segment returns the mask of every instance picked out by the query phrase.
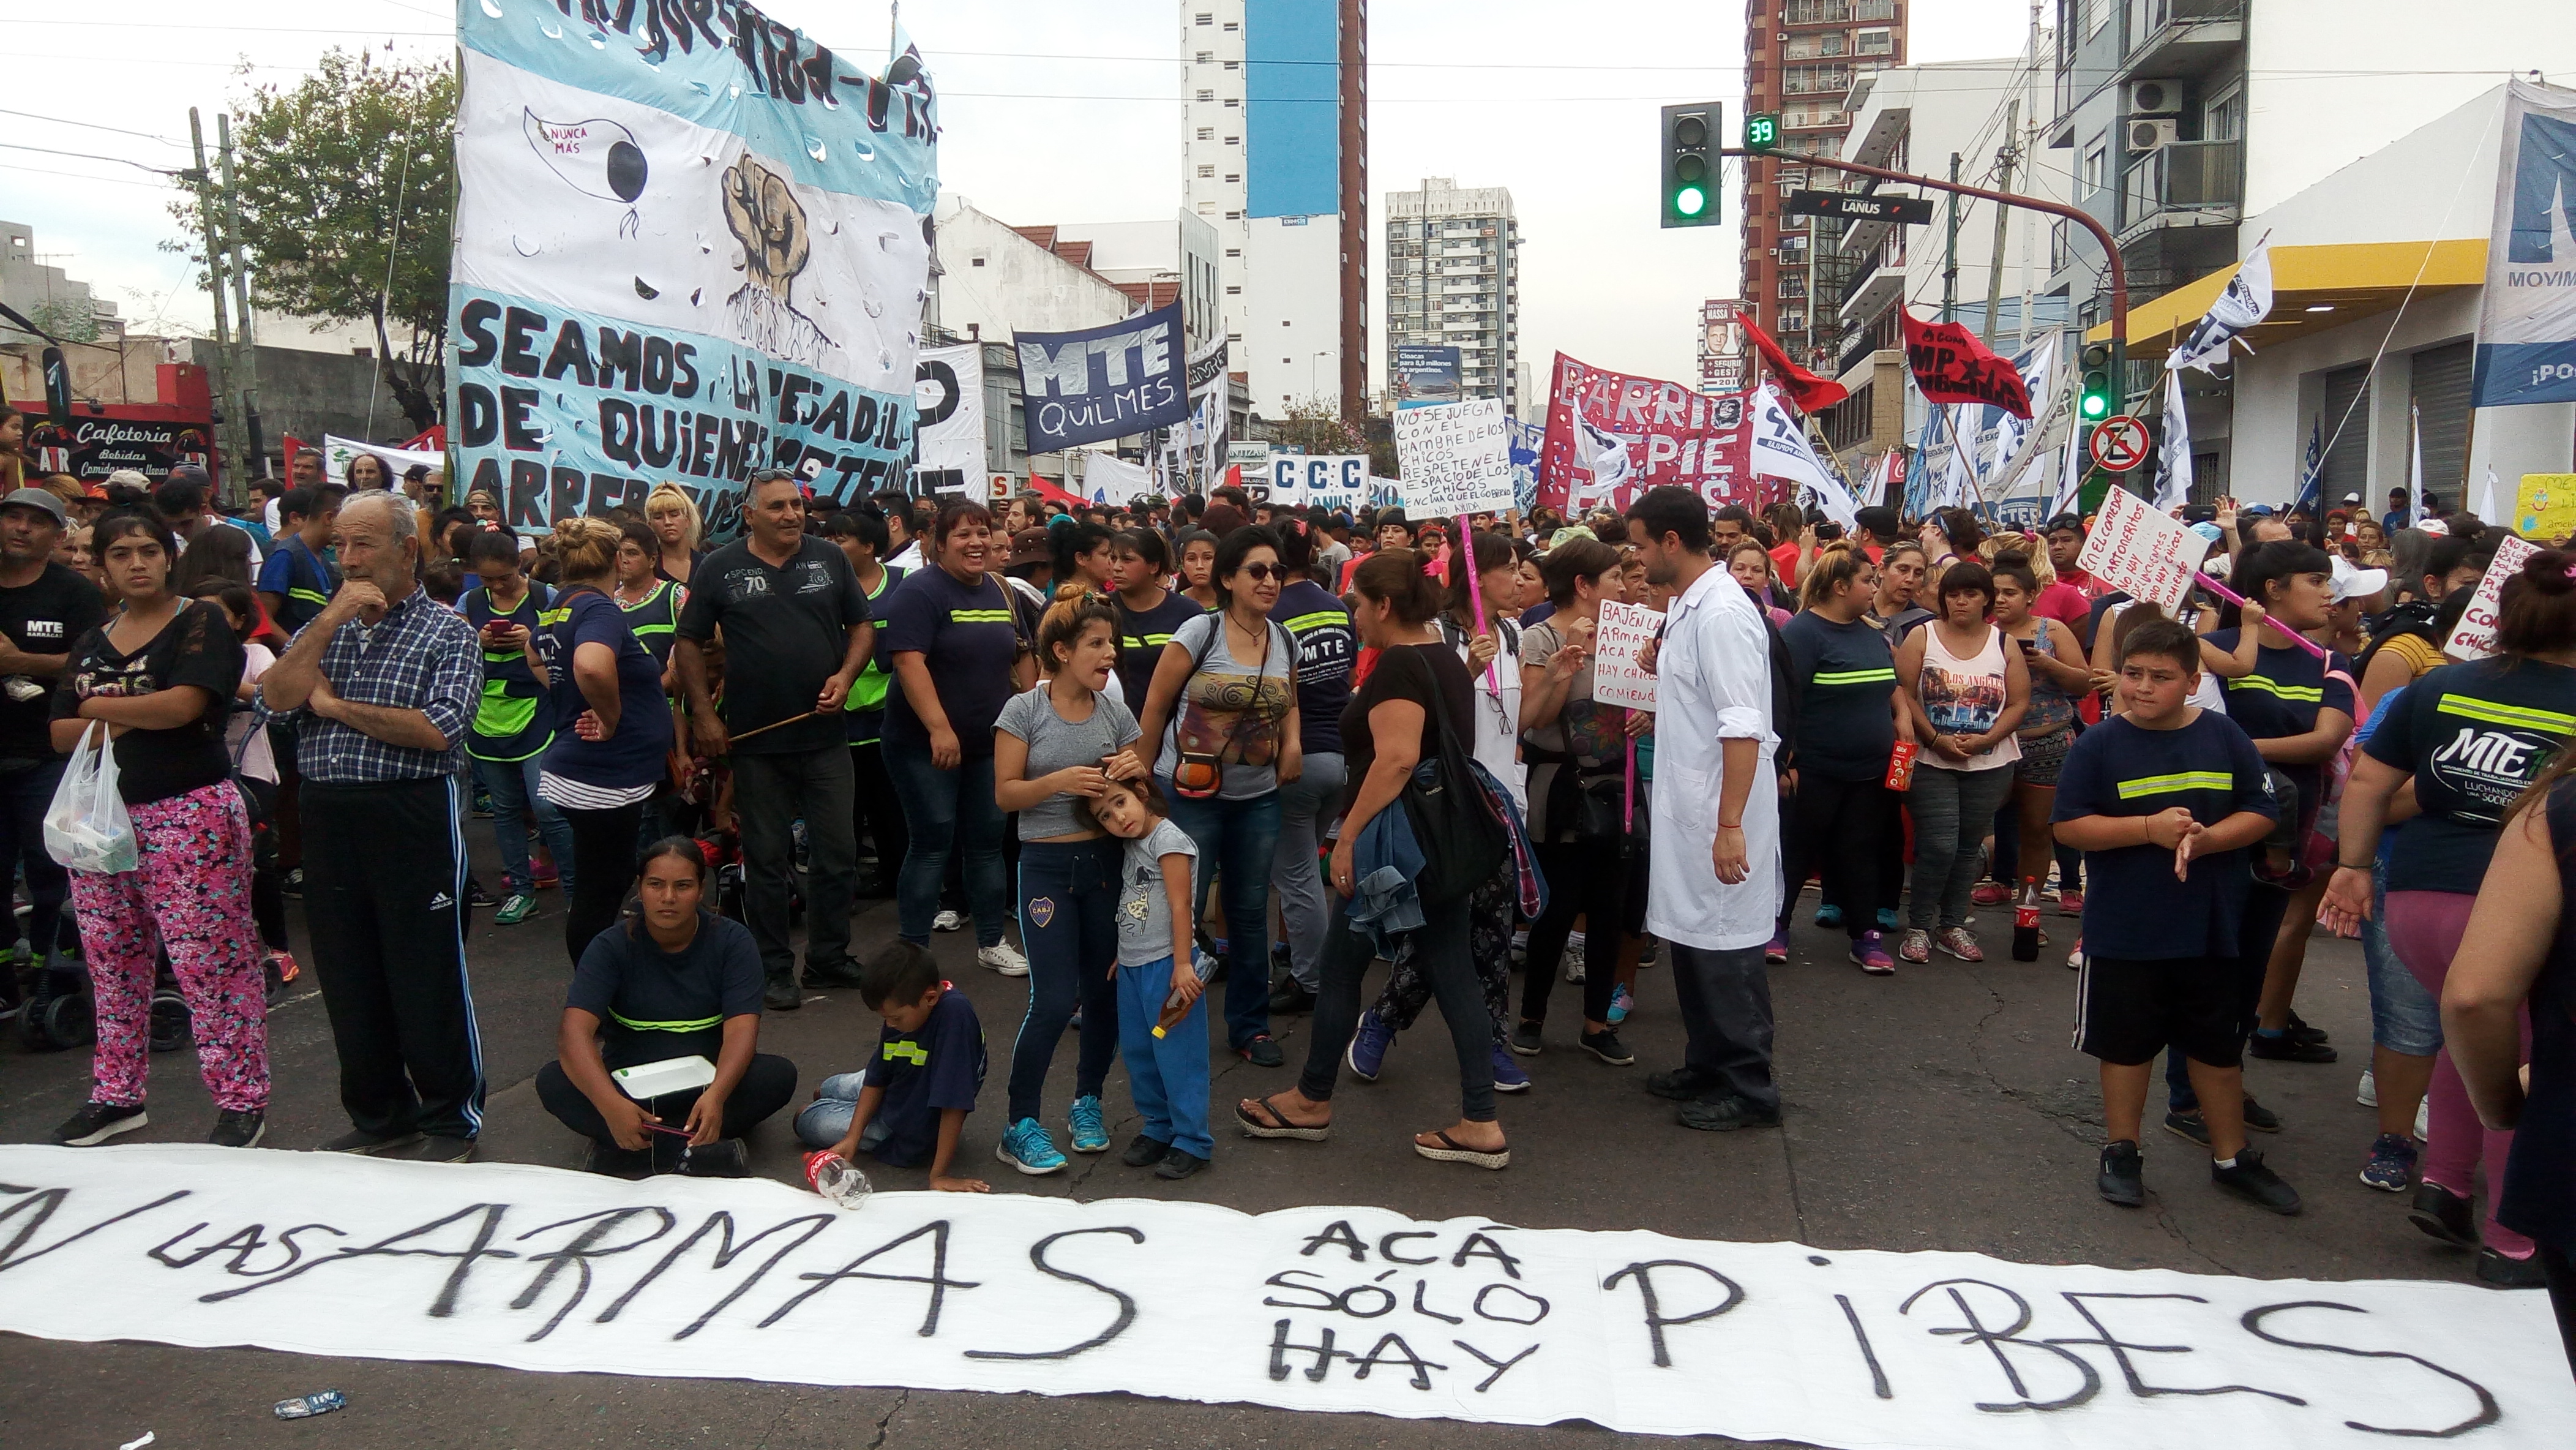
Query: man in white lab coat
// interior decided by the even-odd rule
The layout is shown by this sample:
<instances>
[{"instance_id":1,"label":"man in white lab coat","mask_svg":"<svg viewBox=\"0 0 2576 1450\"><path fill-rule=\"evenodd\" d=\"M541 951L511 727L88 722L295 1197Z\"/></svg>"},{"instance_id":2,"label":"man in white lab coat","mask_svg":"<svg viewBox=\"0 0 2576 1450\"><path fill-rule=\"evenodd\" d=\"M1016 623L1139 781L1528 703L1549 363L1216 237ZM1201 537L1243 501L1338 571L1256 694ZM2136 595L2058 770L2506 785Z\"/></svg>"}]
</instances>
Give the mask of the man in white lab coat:
<instances>
[{"instance_id":1,"label":"man in white lab coat","mask_svg":"<svg viewBox=\"0 0 2576 1450\"><path fill-rule=\"evenodd\" d=\"M1771 652L1765 620L1741 585L1710 555L1710 510L1690 489L1664 485L1638 496L1625 513L1630 542L1640 548L1650 583L1673 591L1654 666L1658 677L1655 779L1650 801L1653 835L1647 929L1668 944L1687 1040L1684 1066L1648 1077L1648 1090L1683 1103L1677 1117L1686 1127L1714 1131L1778 1125L1781 1099L1771 1071L1773 1016L1764 957L1779 901L1779 811L1773 761L1778 742L1772 717Z\"/></svg>"}]
</instances>

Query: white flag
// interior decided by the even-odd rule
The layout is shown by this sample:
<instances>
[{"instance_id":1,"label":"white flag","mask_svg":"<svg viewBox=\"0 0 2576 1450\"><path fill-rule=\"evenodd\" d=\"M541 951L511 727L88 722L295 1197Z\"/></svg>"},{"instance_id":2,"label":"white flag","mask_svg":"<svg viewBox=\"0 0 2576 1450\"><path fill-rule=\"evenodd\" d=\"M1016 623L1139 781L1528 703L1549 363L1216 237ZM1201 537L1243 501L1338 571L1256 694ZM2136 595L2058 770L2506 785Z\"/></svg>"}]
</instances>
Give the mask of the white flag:
<instances>
[{"instance_id":1,"label":"white flag","mask_svg":"<svg viewBox=\"0 0 2576 1450\"><path fill-rule=\"evenodd\" d=\"M2061 483L2042 523L2079 510L2081 490L2085 474L2082 464L2081 430L2070 418L2070 432L2066 442Z\"/></svg>"},{"instance_id":2,"label":"white flag","mask_svg":"<svg viewBox=\"0 0 2576 1450\"><path fill-rule=\"evenodd\" d=\"M2494 469L2491 463L2485 472L2477 514L2481 520L2493 525L2498 523L2497 481Z\"/></svg>"},{"instance_id":3,"label":"white flag","mask_svg":"<svg viewBox=\"0 0 2576 1450\"><path fill-rule=\"evenodd\" d=\"M1751 468L1754 475L1780 478L1819 489L1829 486L1848 497L1825 464L1818 458L1797 417L1782 403L1774 389L1766 385L1758 391L1751 450Z\"/></svg>"},{"instance_id":4,"label":"white flag","mask_svg":"<svg viewBox=\"0 0 2576 1450\"><path fill-rule=\"evenodd\" d=\"M2157 487L2152 506L2161 512L2187 504L2193 481L2191 449L2180 374L2170 369L2166 374L2165 394L2161 424L2162 436L2157 459Z\"/></svg>"},{"instance_id":5,"label":"white flag","mask_svg":"<svg viewBox=\"0 0 2576 1450\"><path fill-rule=\"evenodd\" d=\"M2410 401L2409 527L2419 527L2426 516L2421 440L2420 408Z\"/></svg>"},{"instance_id":6,"label":"white flag","mask_svg":"<svg viewBox=\"0 0 2576 1450\"><path fill-rule=\"evenodd\" d=\"M1959 423L1972 405L1949 405L1945 415L1952 446L1943 482L1938 492L1941 507L1973 508L1979 500L1978 485L1968 441L1960 435Z\"/></svg>"},{"instance_id":7,"label":"white flag","mask_svg":"<svg viewBox=\"0 0 2576 1450\"><path fill-rule=\"evenodd\" d=\"M2235 339L2267 316L2274 298L2267 233L2254 246L2209 311L2167 361L2169 369L2190 367L2213 373L2214 364L2225 361Z\"/></svg>"}]
</instances>

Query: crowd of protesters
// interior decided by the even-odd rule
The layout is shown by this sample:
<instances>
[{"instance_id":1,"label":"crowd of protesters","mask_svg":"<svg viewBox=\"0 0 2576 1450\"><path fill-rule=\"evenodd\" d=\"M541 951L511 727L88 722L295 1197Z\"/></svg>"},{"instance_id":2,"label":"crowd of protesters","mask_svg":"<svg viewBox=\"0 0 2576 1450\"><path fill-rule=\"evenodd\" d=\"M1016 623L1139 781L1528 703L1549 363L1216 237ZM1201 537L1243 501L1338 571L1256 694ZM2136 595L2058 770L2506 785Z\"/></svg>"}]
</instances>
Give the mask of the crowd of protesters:
<instances>
[{"instance_id":1,"label":"crowd of protesters","mask_svg":"<svg viewBox=\"0 0 2576 1450\"><path fill-rule=\"evenodd\" d=\"M2165 1058L2167 1128L2218 1191L2282 1214L2303 1203L2249 1142L2290 1127L2245 1090L2244 1057L2323 1066L2342 1052L2295 1010L2312 926L2364 939L2377 1130L2354 1169L2497 1286L2542 1285L2576 1310L2576 800L2576 556L2549 539L2501 583L2492 652L2444 652L2504 532L2462 513L2200 507L2184 514L2216 591L2169 612L2083 570L2084 516L2015 529L1964 511L1754 512L1658 487L1611 511L1435 520L1276 506L1232 486L1168 501L820 499L787 472L750 475L736 541L709 541L692 495L665 485L636 509L529 529L363 457L348 488L307 475L236 518L212 507L203 475L34 482L0 500L0 793L22 873L29 950L0 986L31 1013L75 976L95 1007L95 1086L56 1141L92 1145L141 1126L155 992L184 1000L224 1144L260 1142L268 1090L263 998L310 966L330 1017L350 1131L323 1147L440 1162L472 1155L486 1088L465 957L468 911L510 926L559 909L573 984L539 1098L612 1171L742 1172L741 1134L794 1096L795 1066L757 1049L762 1013L797 1010L808 987L853 988L884 1024L862 1070L825 1078L794 1128L814 1148L929 1169L933 1187L966 1190L964 1121L983 1101L983 1030L925 950L936 933L972 929L980 967L1029 982L993 1157L1028 1176L1107 1150L1118 1064L1144 1127L1121 1160L1178 1179L1211 1164L1208 1051L1277 1069L1276 1018L1313 1014L1297 1077L1251 1087L1230 1114L1251 1139L1328 1140L1339 1079L1375 1082L1423 1005L1438 1003L1458 1070L1457 1117L1413 1139L1423 1157L1499 1170L1513 1158L1499 1104L1553 1045L1625 1069L1632 1013L1675 1012L1685 1053L1641 1082L1694 1130L1778 1126L1770 981L1804 909L1874 978L2012 953L2072 967L2073 1047L2098 1059L2106 1134L2095 1189L2111 1205L2143 1205L2150 1070ZM136 852L131 870L67 873L44 852L40 823L70 757L112 754ZM1593 698L1601 615L1613 603L1658 613L1652 712ZM713 1080L637 1101L614 1074L681 1058L712 1063ZM497 896L469 873L464 830L478 816L497 834ZM1074 1098L1050 1112L1045 1073L1076 1022ZM854 902L893 897L893 932L854 944ZM1580 987L1580 1027L1548 1031L1557 976ZM303 900L303 963L288 944L281 898Z\"/></svg>"}]
</instances>

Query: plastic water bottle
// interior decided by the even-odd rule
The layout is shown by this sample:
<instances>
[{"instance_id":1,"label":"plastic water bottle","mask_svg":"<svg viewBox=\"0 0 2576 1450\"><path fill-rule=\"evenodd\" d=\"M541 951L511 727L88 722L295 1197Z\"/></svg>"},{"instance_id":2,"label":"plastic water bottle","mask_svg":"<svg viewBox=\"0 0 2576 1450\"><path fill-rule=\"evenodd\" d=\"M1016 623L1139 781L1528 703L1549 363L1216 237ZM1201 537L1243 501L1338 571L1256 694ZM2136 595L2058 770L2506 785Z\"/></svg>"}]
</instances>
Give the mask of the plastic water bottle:
<instances>
[{"instance_id":1,"label":"plastic water bottle","mask_svg":"<svg viewBox=\"0 0 2576 1450\"><path fill-rule=\"evenodd\" d=\"M2040 901L2037 878L2025 877L2014 907L2014 925L2011 954L2015 961L2033 962L2039 959L2040 917Z\"/></svg>"},{"instance_id":2,"label":"plastic water bottle","mask_svg":"<svg viewBox=\"0 0 2576 1450\"><path fill-rule=\"evenodd\" d=\"M817 1193L841 1208L851 1210L861 1207L872 1190L872 1186L857 1166L828 1149L808 1153L805 1164L809 1184Z\"/></svg>"},{"instance_id":3,"label":"plastic water bottle","mask_svg":"<svg viewBox=\"0 0 2576 1450\"><path fill-rule=\"evenodd\" d=\"M273 1409L275 1416L282 1420L307 1418L330 1413L343 1408L347 1402L343 1391L327 1390L278 1402Z\"/></svg>"}]
</instances>

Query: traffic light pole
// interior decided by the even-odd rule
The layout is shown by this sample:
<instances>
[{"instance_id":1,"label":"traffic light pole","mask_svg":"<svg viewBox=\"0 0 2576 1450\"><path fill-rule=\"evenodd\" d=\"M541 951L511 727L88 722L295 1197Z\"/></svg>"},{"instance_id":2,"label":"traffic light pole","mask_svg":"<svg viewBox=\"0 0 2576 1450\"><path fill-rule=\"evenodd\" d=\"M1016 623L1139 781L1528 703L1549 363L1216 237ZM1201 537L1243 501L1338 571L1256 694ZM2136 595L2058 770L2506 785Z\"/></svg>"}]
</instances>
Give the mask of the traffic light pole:
<instances>
[{"instance_id":1,"label":"traffic light pole","mask_svg":"<svg viewBox=\"0 0 2576 1450\"><path fill-rule=\"evenodd\" d=\"M1770 157L1810 168L1822 168L1907 184L2043 212L2071 220L2090 232L2103 249L2111 282L2111 359L2112 377L2123 412L2126 406L2126 356L2128 297L2124 262L2114 238L2102 223L2078 207L2038 197L1989 189L1820 156L1791 156L1775 151L1726 148L1719 155L1732 158Z\"/></svg>"}]
</instances>

